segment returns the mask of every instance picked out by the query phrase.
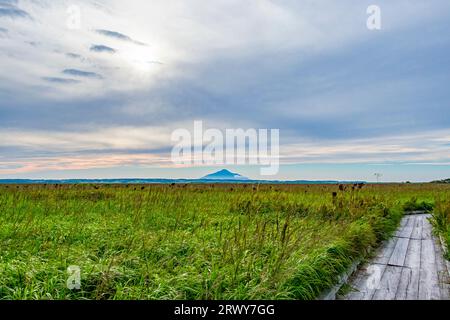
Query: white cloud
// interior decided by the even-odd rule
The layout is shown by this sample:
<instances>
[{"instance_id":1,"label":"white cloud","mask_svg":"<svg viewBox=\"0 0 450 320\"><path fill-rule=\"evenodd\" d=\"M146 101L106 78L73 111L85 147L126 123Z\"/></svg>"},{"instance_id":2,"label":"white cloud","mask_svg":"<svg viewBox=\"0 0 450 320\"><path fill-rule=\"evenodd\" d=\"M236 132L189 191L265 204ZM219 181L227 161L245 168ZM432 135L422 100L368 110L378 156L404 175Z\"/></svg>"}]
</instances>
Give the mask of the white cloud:
<instances>
[{"instance_id":1,"label":"white cloud","mask_svg":"<svg viewBox=\"0 0 450 320\"><path fill-rule=\"evenodd\" d=\"M212 2L198 1L139 1L135 0L127 1L111 0L104 3L89 0L77 1L32 1L22 0L19 4L22 9L29 13L32 19L15 19L4 23L10 32L8 38L0 43L3 52L0 67L5 71L1 77L1 85L11 88L20 84L24 90L34 90L42 94L42 77L57 77L62 70L70 66L76 68L88 68L105 76L103 81L86 81L78 85L52 87L53 95L63 94L66 99L80 94L105 95L111 90L129 91L151 86L162 78L189 77L182 65L196 65L223 59L243 58L270 52L303 52L297 58L304 61L310 56L332 48L338 49L369 35L365 27L365 4L360 1L351 1L345 5L331 1L304 1L300 2L286 1L256 0L243 2L236 0L220 0ZM422 12L435 13L434 7L424 3L399 1L394 4L382 1L380 5L385 7L387 26L400 28L427 18ZM66 26L69 16L67 9L73 5L79 6L81 11L81 28L73 31ZM131 42L126 42L99 34L98 29L119 32L149 46L141 46ZM101 54L88 51L92 44L106 45L117 50L117 54ZM75 61L64 54L73 53L83 56L84 61Z\"/></svg>"},{"instance_id":2,"label":"white cloud","mask_svg":"<svg viewBox=\"0 0 450 320\"><path fill-rule=\"evenodd\" d=\"M450 144L449 130L432 131L409 134L390 135L372 138L360 139L330 140L313 141L308 140L293 144L288 144L282 147L282 162L287 163L370 163L374 164L399 163L411 162L412 163L444 163L450 160L450 152L449 148Z\"/></svg>"},{"instance_id":3,"label":"white cloud","mask_svg":"<svg viewBox=\"0 0 450 320\"><path fill-rule=\"evenodd\" d=\"M155 165L169 167L175 167L170 158L170 150L173 146L170 139L171 129L162 127L158 128L151 127L143 128L123 127L119 128L107 128L82 132L60 132L28 131L23 132L0 130L0 147L13 148L23 152L28 152L27 156L0 160L0 174L20 173L47 170L59 170L92 169L132 165L143 166ZM395 163L430 164L442 165L450 162L450 153L448 148L450 141L449 135L450 131L446 130L396 136L389 136L381 138L325 141L315 141L305 140L295 144L286 144L281 146L280 157L281 164L317 163L340 164L363 163L377 165ZM35 155L52 149L52 155L40 156Z\"/></svg>"},{"instance_id":4,"label":"white cloud","mask_svg":"<svg viewBox=\"0 0 450 320\"><path fill-rule=\"evenodd\" d=\"M93 130L71 132L49 131L20 131L12 129L4 129L0 130L0 147L14 147L37 151L68 152L84 151L121 150L146 149L149 150L167 147L170 140L170 135L171 131L167 128L155 127L146 127L142 128L130 127L116 127Z\"/></svg>"}]
</instances>

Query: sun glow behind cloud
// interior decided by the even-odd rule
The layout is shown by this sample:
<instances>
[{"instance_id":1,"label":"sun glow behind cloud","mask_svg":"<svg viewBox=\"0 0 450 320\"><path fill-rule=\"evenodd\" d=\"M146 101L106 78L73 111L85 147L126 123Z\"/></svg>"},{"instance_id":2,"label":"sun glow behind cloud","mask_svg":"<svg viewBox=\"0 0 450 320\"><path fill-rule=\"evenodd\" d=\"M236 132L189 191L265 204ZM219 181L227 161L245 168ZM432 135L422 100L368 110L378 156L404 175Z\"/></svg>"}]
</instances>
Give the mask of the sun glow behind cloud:
<instances>
[{"instance_id":1,"label":"sun glow behind cloud","mask_svg":"<svg viewBox=\"0 0 450 320\"><path fill-rule=\"evenodd\" d=\"M159 61L158 57L155 53L156 50L152 48L139 46L134 46L130 45L129 48L125 48L121 54L120 52L120 57L129 67L131 72L136 72L142 75L147 75L151 73L155 73L159 71L163 63Z\"/></svg>"}]
</instances>

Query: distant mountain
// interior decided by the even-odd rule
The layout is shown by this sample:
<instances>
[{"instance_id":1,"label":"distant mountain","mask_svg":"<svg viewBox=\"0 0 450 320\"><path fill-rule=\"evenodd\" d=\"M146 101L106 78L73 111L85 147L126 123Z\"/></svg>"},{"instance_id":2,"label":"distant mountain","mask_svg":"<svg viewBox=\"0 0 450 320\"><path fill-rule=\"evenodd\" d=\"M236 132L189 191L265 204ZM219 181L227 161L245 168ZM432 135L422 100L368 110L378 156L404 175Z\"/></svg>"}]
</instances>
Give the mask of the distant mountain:
<instances>
[{"instance_id":1,"label":"distant mountain","mask_svg":"<svg viewBox=\"0 0 450 320\"><path fill-rule=\"evenodd\" d=\"M240 181L245 180L249 180L250 179L239 174L231 172L231 171L224 169L217 172L204 176L201 180L228 180L226 181L234 180L238 180Z\"/></svg>"}]
</instances>

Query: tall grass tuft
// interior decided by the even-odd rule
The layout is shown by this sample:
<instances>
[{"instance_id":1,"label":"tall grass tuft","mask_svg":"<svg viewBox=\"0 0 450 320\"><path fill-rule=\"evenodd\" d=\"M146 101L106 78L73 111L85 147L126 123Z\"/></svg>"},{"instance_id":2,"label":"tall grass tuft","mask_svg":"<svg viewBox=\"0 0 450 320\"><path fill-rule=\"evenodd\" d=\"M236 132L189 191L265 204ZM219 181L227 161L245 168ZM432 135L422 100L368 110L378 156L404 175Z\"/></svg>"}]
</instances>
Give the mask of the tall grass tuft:
<instances>
[{"instance_id":1,"label":"tall grass tuft","mask_svg":"<svg viewBox=\"0 0 450 320\"><path fill-rule=\"evenodd\" d=\"M444 240L447 248L446 253L446 258L450 261L450 251L449 253L450 245L450 201L446 199L444 200L438 200L432 214L431 222L437 234L439 234Z\"/></svg>"}]
</instances>

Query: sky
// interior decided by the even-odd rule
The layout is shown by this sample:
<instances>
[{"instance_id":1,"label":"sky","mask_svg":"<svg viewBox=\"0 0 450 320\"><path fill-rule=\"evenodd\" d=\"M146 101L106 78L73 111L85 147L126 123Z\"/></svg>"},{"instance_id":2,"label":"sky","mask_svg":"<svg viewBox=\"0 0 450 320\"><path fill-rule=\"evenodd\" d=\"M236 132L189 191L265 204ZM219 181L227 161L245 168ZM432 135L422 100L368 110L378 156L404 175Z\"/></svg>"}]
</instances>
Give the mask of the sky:
<instances>
[{"instance_id":1,"label":"sky","mask_svg":"<svg viewBox=\"0 0 450 320\"><path fill-rule=\"evenodd\" d=\"M450 2L446 0L423 1L415 0L322 0L218 0L212 1L188 0L103 0L0 0L0 179L19 178L196 178L225 167L251 178L262 178L257 165L180 166L171 162L172 134L178 128L192 129L194 121L202 120L205 126L223 131L229 128L280 129L280 171L270 179L347 180L375 180L374 173L382 173L382 181L427 181L450 177ZM381 30L367 29L367 9L371 4L380 7Z\"/></svg>"}]
</instances>

